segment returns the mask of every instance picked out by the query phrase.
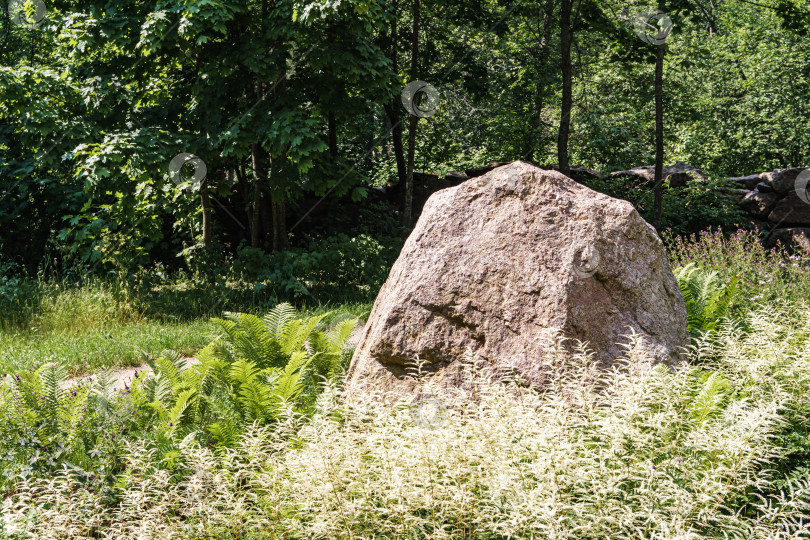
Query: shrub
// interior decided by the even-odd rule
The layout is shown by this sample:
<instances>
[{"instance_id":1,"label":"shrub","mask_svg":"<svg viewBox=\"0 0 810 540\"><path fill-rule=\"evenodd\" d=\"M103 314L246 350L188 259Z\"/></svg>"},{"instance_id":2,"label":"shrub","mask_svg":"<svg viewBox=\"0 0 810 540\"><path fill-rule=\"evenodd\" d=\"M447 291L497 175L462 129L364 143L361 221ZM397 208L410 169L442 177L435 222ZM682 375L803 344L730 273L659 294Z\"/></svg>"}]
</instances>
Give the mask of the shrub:
<instances>
[{"instance_id":1,"label":"shrub","mask_svg":"<svg viewBox=\"0 0 810 540\"><path fill-rule=\"evenodd\" d=\"M0 320L3 329L18 327L27 323L37 311L41 295L41 289L40 284L26 277L21 267L14 263L0 259Z\"/></svg>"}]
</instances>

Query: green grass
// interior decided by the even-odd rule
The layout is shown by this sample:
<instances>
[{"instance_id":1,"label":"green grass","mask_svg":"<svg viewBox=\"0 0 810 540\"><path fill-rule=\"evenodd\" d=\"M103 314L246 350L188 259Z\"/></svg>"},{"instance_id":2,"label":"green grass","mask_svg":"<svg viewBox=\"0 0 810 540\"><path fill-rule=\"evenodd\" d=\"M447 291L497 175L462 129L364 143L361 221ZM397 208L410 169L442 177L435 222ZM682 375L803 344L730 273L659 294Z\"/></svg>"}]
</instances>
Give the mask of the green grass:
<instances>
[{"instance_id":1,"label":"green grass","mask_svg":"<svg viewBox=\"0 0 810 540\"><path fill-rule=\"evenodd\" d=\"M143 364L145 354L155 356L165 349L175 350L185 355L192 355L210 340L213 329L210 318L222 315L223 310L263 314L270 308L252 296L224 295L221 300L217 300L215 290L198 286L165 287L150 292L151 307L158 305L164 309L148 309L146 314L116 286L95 281L79 286L29 280L16 289L14 296L0 307L0 369L7 373L37 367L47 362L66 363L71 375L79 375L95 371L102 367L137 366ZM371 303L354 302L301 307L304 315L316 315L329 311L366 318L371 308Z\"/></svg>"},{"instance_id":2,"label":"green grass","mask_svg":"<svg viewBox=\"0 0 810 540\"><path fill-rule=\"evenodd\" d=\"M189 322L174 322L136 321L84 327L76 331L62 329L42 332L30 331L12 333L0 332L0 367L3 371L14 372L24 369L35 368L46 362L56 362L68 364L71 375L78 375L90 372L102 367L136 366L142 364L145 353L154 356L164 349L176 350L186 355L191 355L207 343L212 327L207 318Z\"/></svg>"}]
</instances>

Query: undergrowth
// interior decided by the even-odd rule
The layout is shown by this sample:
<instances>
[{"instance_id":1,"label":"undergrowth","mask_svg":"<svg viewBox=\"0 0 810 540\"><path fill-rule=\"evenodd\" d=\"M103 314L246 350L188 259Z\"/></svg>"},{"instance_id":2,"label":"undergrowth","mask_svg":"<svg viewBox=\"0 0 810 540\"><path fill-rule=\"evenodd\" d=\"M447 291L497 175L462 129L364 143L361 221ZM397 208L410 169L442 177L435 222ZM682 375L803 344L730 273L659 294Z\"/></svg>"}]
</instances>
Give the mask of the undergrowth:
<instances>
[{"instance_id":1,"label":"undergrowth","mask_svg":"<svg viewBox=\"0 0 810 540\"><path fill-rule=\"evenodd\" d=\"M337 381L327 385L310 420L291 410L266 427L253 426L231 446L215 452L189 435L176 441L171 461L143 439L127 440L123 472L109 493L90 489L67 467L47 479L25 478L3 502L4 533L9 537L190 538L692 538L800 538L809 535L810 481L804 472L782 467L792 450L784 446L783 427L801 408L810 387L810 313L806 309L768 307L746 316L747 333L731 322L720 323L709 339L697 338L689 363L674 367L653 364L637 344L631 344L622 364L609 371L596 369L589 353L580 346L566 365L544 360L554 382L541 391L498 382L471 356L465 359L467 380L460 388L448 389L422 380L422 400L403 399L390 406L391 397L376 393L344 395Z\"/></svg>"}]
</instances>

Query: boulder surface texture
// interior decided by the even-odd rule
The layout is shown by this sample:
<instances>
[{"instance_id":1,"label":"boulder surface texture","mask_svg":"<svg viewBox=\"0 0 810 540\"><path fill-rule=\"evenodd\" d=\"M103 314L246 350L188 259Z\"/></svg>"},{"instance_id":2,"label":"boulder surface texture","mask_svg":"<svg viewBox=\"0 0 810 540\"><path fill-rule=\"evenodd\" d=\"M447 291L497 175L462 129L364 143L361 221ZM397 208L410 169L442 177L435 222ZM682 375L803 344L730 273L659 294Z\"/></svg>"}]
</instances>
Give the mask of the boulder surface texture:
<instances>
[{"instance_id":1,"label":"boulder surface texture","mask_svg":"<svg viewBox=\"0 0 810 540\"><path fill-rule=\"evenodd\" d=\"M598 193L557 172L540 169L524 162L515 162L432 195L379 294L350 365L347 382L349 392L365 387L386 391L408 391L416 384L410 374L418 357L425 371L457 384L464 355L469 349L495 373L508 373L533 386L542 386L548 377L550 348L554 336L566 336L568 348L581 339L595 354L593 361L608 366L623 355L631 333L643 334L642 344L657 361L672 363L680 361L688 339L685 305L657 233L628 203Z\"/></svg>"}]
</instances>

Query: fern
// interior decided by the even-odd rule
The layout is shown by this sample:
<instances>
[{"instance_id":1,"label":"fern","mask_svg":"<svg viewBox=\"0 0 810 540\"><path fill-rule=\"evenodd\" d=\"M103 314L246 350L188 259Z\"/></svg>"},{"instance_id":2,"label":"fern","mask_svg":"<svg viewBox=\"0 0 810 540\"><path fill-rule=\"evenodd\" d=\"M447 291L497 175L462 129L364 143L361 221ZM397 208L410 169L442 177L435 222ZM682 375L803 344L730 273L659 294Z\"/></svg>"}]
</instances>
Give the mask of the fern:
<instances>
[{"instance_id":1,"label":"fern","mask_svg":"<svg viewBox=\"0 0 810 540\"><path fill-rule=\"evenodd\" d=\"M64 392L63 387L67 379L67 371L64 366L54 363L46 363L37 370L37 374L40 380L40 391L43 398L44 413L53 425L57 425Z\"/></svg>"},{"instance_id":2,"label":"fern","mask_svg":"<svg viewBox=\"0 0 810 540\"><path fill-rule=\"evenodd\" d=\"M677 280L687 308L687 321L690 334L693 338L715 331L720 323L730 315L730 305L736 295L738 278L734 277L725 285L721 283L717 272L700 270L693 262L685 266L675 270L674 274Z\"/></svg>"},{"instance_id":3,"label":"fern","mask_svg":"<svg viewBox=\"0 0 810 540\"><path fill-rule=\"evenodd\" d=\"M282 329L291 321L296 317L296 309L288 303L282 303L273 308L263 319L267 329L272 335L280 335Z\"/></svg>"},{"instance_id":4,"label":"fern","mask_svg":"<svg viewBox=\"0 0 810 540\"><path fill-rule=\"evenodd\" d=\"M174 405L168 414L169 421L177 428L189 425L192 416L187 414L190 408L189 406L193 401L197 393L196 390L188 389L177 394Z\"/></svg>"},{"instance_id":5,"label":"fern","mask_svg":"<svg viewBox=\"0 0 810 540\"><path fill-rule=\"evenodd\" d=\"M732 391L732 387L729 381L720 372L712 372L705 380L691 401L689 408L689 413L691 417L699 423L703 423L711 418L721 411Z\"/></svg>"},{"instance_id":6,"label":"fern","mask_svg":"<svg viewBox=\"0 0 810 540\"><path fill-rule=\"evenodd\" d=\"M97 374L91 390L91 396L94 400L96 409L101 416L109 420L114 420L117 415L116 408L113 402L115 395L115 388L116 380L112 370L103 370L101 373Z\"/></svg>"},{"instance_id":7,"label":"fern","mask_svg":"<svg viewBox=\"0 0 810 540\"><path fill-rule=\"evenodd\" d=\"M249 314L227 313L224 319L213 319L221 334L197 354L198 364L187 367L178 353L165 353L151 363L156 374L152 380L140 384L136 392L139 400L146 403L161 418L171 425L175 435L194 435L224 445L234 444L244 427L255 422L263 423L270 422L289 406L302 407L320 390L314 376L336 373L344 344L357 323L356 319L341 320L331 332L323 332L324 320L329 313L301 319L289 304L281 304L262 318Z\"/></svg>"}]
</instances>

